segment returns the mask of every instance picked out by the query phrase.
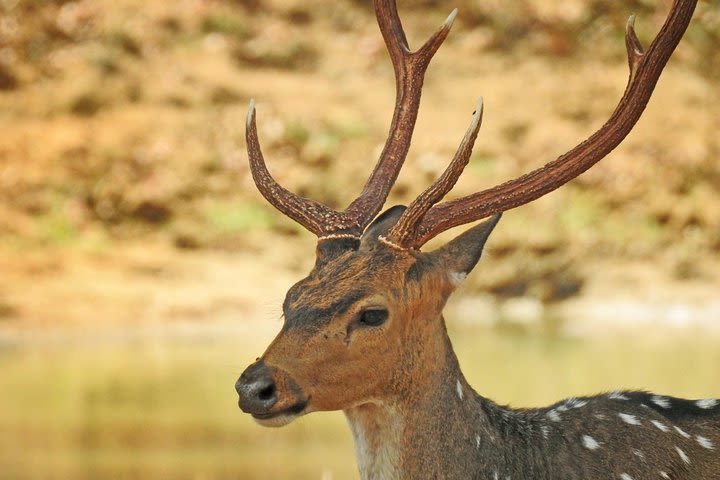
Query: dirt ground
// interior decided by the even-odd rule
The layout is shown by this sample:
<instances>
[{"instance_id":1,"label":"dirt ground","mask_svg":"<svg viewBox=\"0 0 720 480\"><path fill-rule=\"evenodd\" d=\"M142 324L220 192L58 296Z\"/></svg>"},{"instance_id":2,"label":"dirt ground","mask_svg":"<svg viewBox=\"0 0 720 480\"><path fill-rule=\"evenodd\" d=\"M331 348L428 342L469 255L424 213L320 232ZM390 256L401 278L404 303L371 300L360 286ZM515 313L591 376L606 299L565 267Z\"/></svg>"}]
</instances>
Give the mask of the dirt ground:
<instances>
[{"instance_id":1,"label":"dirt ground","mask_svg":"<svg viewBox=\"0 0 720 480\"><path fill-rule=\"evenodd\" d=\"M251 183L244 148L244 119L249 98L256 98L260 137L271 172L288 188L338 208L356 196L382 145L392 110L394 89L391 65L366 2L200 1L103 1L4 2L0 27L0 327L8 336L32 329L219 323L278 316L283 291L312 265L313 239L265 204ZM468 282L454 308L457 316L513 317L521 322L551 313L569 318L584 317L600 331L610 318L644 325L658 317L670 325L720 324L720 162L720 91L718 87L720 18L717 1L700 2L692 27L667 67L645 114L628 139L610 156L578 180L543 199L508 213L489 244L488 257ZM485 97L484 122L471 163L451 196L467 194L543 165L585 138L607 118L624 89L627 73L622 34L625 17L636 12L639 37L647 44L663 20L669 2L568 2L561 10L542 2L415 1L399 3L411 45L418 46L456 5L461 10L451 35L430 66L413 146L388 204L409 201L444 169L465 129L477 96Z\"/></svg>"}]
</instances>

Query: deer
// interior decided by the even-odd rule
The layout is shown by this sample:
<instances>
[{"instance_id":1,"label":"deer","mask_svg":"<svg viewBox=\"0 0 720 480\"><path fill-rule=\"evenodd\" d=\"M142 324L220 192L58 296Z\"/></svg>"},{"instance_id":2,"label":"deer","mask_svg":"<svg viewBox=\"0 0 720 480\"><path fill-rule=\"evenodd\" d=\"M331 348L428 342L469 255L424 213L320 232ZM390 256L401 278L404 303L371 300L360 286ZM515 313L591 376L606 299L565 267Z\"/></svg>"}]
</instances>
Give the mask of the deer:
<instances>
[{"instance_id":1,"label":"deer","mask_svg":"<svg viewBox=\"0 0 720 480\"><path fill-rule=\"evenodd\" d=\"M644 111L660 75L691 20L697 0L674 0L662 28L646 50L635 33L633 15L627 22L625 38L630 75L623 96L605 124L571 150L539 168L505 183L453 200L442 201L468 164L483 116L482 98L478 101L469 126L445 172L408 206L396 205L380 213L408 153L418 112L425 70L448 34L457 13L456 9L417 51L410 50L394 0L374 0L375 15L395 72L396 101L386 144L360 195L341 212L291 192L278 184L268 171L258 140L254 100L250 102L246 124L246 140L251 173L261 195L275 208L317 236L315 264L309 274L289 289L282 305L283 326L262 356L244 370L235 384L240 409L262 426L279 427L311 412L343 410L352 434L361 479L528 479L705 480L720 479L720 401L712 398L689 400L642 391L622 391L565 399L544 408L514 409L479 395L466 381L452 347L442 312L447 300L479 262L485 244L503 212L531 202L569 182L609 154L628 135ZM448 229L485 219L433 251L420 250L429 240Z\"/></svg>"}]
</instances>

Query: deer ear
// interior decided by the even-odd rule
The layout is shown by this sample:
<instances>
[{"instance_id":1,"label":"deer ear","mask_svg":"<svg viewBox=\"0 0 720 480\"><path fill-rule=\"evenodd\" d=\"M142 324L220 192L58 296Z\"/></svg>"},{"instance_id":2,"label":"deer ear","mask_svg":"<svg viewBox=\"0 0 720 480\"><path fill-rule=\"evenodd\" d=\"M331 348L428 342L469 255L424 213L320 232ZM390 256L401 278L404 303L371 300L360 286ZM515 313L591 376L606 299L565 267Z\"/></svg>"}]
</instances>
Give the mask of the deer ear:
<instances>
[{"instance_id":1,"label":"deer ear","mask_svg":"<svg viewBox=\"0 0 720 480\"><path fill-rule=\"evenodd\" d=\"M433 264L445 270L451 283L455 287L459 286L471 270L475 267L481 256L485 244L490 234L501 218L501 214L497 214L486 221L475 226L461 234L442 247L427 254L431 259Z\"/></svg>"},{"instance_id":2,"label":"deer ear","mask_svg":"<svg viewBox=\"0 0 720 480\"><path fill-rule=\"evenodd\" d=\"M360 250L366 250L372 247L378 243L378 237L384 234L397 222L399 218L406 209L406 207L402 205L395 205L378 216L367 228L361 237Z\"/></svg>"}]
</instances>

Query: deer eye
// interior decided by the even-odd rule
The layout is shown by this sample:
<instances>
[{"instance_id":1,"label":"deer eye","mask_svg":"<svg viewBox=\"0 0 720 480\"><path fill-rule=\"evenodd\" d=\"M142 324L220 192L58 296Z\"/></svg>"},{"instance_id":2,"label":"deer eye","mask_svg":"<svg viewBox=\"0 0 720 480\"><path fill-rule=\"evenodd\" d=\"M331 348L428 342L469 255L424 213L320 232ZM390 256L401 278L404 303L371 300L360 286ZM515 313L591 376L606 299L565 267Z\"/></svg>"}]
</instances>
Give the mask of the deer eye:
<instances>
[{"instance_id":1,"label":"deer eye","mask_svg":"<svg viewBox=\"0 0 720 480\"><path fill-rule=\"evenodd\" d=\"M388 311L385 309L374 308L376 309L369 309L365 310L360 314L359 321L361 325L369 326L373 326L373 327L382 325L387 320L388 316Z\"/></svg>"}]
</instances>

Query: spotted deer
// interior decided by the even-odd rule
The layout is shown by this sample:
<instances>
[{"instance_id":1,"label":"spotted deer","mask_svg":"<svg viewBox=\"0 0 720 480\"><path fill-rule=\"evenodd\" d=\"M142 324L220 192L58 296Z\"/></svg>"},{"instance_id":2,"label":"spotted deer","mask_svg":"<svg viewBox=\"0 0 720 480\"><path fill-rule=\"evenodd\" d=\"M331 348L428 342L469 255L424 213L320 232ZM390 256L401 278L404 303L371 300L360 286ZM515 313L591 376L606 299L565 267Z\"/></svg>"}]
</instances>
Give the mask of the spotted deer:
<instances>
[{"instance_id":1,"label":"spotted deer","mask_svg":"<svg viewBox=\"0 0 720 480\"><path fill-rule=\"evenodd\" d=\"M587 139L557 159L521 177L459 199L439 203L455 183L468 162L482 120L483 106L479 100L469 127L445 173L407 207L394 206L378 216L408 152L417 116L424 74L432 57L448 34L457 11L416 51L410 50L393 0L374 0L376 17L396 74L396 101L388 139L361 194L342 212L290 192L278 184L267 170L257 135L254 102L250 106L245 129L252 176L261 194L276 208L318 236L315 265L309 274L289 289L283 305L284 325L261 358L247 368L236 382L240 408L263 426L280 427L309 412L343 410L351 429L362 479L608 479L631 480L660 479L720 479L720 402L714 399L688 400L636 391L625 391L563 400L546 408L514 409L500 405L476 393L463 376L446 330L442 310L448 298L479 261L486 240L498 222L502 212L530 202L568 182L602 159L624 139L642 114L664 66L686 30L697 1L675 0L661 31L645 51L628 20L625 36L630 74L626 90L609 120ZM490 217L434 251L420 251L426 242L447 229Z\"/></svg>"}]
</instances>

